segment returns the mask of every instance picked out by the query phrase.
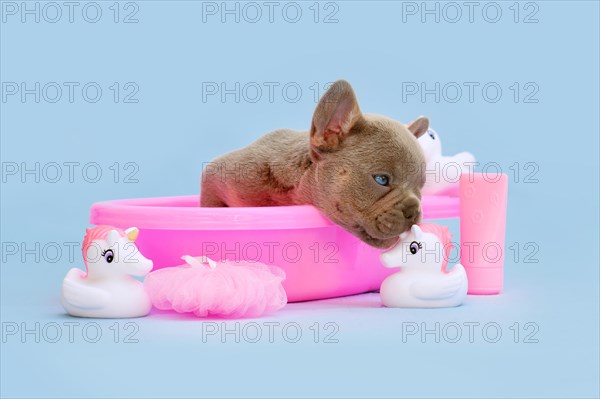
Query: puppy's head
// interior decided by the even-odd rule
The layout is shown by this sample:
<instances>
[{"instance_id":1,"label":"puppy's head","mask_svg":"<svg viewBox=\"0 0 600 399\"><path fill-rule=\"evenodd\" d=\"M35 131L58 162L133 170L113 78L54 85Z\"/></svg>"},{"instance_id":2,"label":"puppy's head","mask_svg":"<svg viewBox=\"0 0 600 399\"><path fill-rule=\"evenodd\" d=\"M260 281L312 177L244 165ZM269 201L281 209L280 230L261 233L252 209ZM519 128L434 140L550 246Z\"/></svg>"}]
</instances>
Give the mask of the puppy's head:
<instances>
[{"instance_id":1,"label":"puppy's head","mask_svg":"<svg viewBox=\"0 0 600 399\"><path fill-rule=\"evenodd\" d=\"M425 182L424 156L416 139L428 130L429 122L427 118L421 117L407 126L384 116L361 114L352 86L347 81L336 81L322 97L314 113L310 133L311 156L315 165L315 184L312 190L313 203L331 220L372 246L384 249L394 244L401 233L408 230L421 219L421 190Z\"/></svg>"}]
</instances>

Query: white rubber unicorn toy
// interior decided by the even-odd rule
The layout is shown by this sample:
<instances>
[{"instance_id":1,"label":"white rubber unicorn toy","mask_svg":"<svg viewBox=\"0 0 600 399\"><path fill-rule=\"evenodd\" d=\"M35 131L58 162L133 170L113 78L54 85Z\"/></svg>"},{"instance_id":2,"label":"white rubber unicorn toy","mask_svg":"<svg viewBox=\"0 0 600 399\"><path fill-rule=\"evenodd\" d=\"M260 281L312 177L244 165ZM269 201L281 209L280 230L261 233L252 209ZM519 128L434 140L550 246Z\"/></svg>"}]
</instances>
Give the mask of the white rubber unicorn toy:
<instances>
[{"instance_id":1,"label":"white rubber unicorn toy","mask_svg":"<svg viewBox=\"0 0 600 399\"><path fill-rule=\"evenodd\" d=\"M111 226L100 226L93 228L88 228L82 246L83 257L87 273L75 267L69 271L63 281L62 288L61 301L66 311L72 316L99 318L124 318L139 317L147 315L151 308L151 303L142 283L131 276L144 276L150 272L153 266L153 262L142 255L138 250L134 242L139 232L137 228L131 228L124 231Z\"/></svg>"},{"instance_id":2,"label":"white rubber unicorn toy","mask_svg":"<svg viewBox=\"0 0 600 399\"><path fill-rule=\"evenodd\" d=\"M430 128L418 140L426 158L426 182L422 190L422 194L429 195L458 194L458 180L461 174L469 172L469 168L474 166L475 160L474 155L468 152L462 152L452 156L443 156L441 140L437 132Z\"/></svg>"},{"instance_id":3,"label":"white rubber unicorn toy","mask_svg":"<svg viewBox=\"0 0 600 399\"><path fill-rule=\"evenodd\" d=\"M385 267L401 267L400 271L386 278L381 285L380 292L382 303L388 307L421 308L429 308L452 307L461 305L465 301L467 290L467 278L465 270L462 265L457 264L448 272L446 268L450 251L452 247L451 236L446 226L429 223L418 225L413 225L411 230L400 235L400 242L390 250L381 254L381 261Z\"/></svg>"}]
</instances>

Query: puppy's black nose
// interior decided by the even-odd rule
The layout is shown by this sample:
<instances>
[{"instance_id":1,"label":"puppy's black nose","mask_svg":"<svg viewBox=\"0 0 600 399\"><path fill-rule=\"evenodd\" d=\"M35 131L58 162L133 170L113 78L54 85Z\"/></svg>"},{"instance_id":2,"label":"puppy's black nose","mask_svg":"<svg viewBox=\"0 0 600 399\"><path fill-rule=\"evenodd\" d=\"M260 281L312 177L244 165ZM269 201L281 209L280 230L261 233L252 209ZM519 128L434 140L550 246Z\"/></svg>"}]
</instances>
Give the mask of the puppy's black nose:
<instances>
[{"instance_id":1,"label":"puppy's black nose","mask_svg":"<svg viewBox=\"0 0 600 399\"><path fill-rule=\"evenodd\" d=\"M418 213L418 208L416 207L410 207L412 208L405 209L403 210L403 214L406 219L410 220L414 220Z\"/></svg>"}]
</instances>

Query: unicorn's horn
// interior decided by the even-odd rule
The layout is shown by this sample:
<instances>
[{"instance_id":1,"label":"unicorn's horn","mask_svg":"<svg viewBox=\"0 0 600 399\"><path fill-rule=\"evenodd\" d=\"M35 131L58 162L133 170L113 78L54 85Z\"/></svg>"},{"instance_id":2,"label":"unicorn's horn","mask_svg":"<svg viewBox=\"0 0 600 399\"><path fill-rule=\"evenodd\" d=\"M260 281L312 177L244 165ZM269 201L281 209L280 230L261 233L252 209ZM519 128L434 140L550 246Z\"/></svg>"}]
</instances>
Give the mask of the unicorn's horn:
<instances>
[{"instance_id":1,"label":"unicorn's horn","mask_svg":"<svg viewBox=\"0 0 600 399\"><path fill-rule=\"evenodd\" d=\"M137 239L139 232L139 231L136 227L132 227L124 231L129 241L133 242Z\"/></svg>"}]
</instances>

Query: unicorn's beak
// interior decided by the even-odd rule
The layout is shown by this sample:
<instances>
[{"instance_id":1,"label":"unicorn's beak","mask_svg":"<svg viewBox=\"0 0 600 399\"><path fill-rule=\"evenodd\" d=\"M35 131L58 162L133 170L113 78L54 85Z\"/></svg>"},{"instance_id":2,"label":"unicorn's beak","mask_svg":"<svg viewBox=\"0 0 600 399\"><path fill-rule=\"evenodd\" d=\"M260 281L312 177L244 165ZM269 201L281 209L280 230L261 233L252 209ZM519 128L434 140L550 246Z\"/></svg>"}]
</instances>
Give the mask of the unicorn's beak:
<instances>
[{"instance_id":1,"label":"unicorn's beak","mask_svg":"<svg viewBox=\"0 0 600 399\"><path fill-rule=\"evenodd\" d=\"M129 241L133 242L137 239L139 232L139 230L135 227L131 227L125 231L127 237Z\"/></svg>"},{"instance_id":2,"label":"unicorn's beak","mask_svg":"<svg viewBox=\"0 0 600 399\"><path fill-rule=\"evenodd\" d=\"M388 251L387 251L380 254L380 261L384 267L389 268L399 267L398 266L397 261L395 261L395 256Z\"/></svg>"},{"instance_id":3,"label":"unicorn's beak","mask_svg":"<svg viewBox=\"0 0 600 399\"><path fill-rule=\"evenodd\" d=\"M391 267L389 266L390 262L390 256L388 253L384 252L380 254L380 261L384 267Z\"/></svg>"}]
</instances>

